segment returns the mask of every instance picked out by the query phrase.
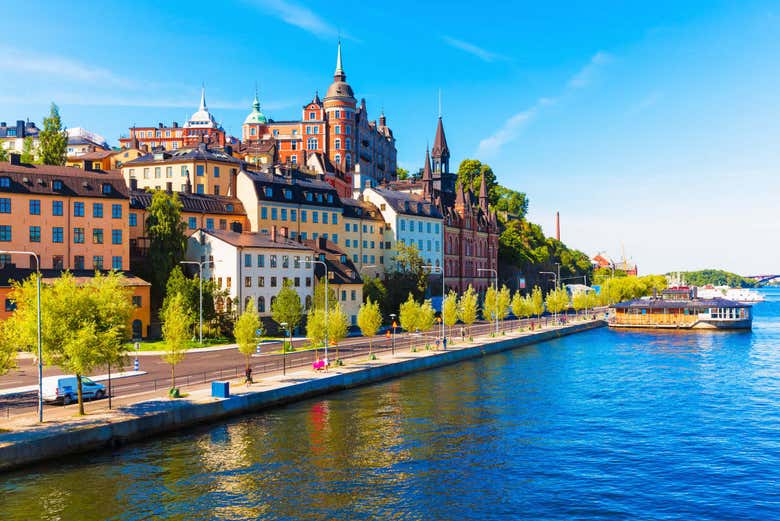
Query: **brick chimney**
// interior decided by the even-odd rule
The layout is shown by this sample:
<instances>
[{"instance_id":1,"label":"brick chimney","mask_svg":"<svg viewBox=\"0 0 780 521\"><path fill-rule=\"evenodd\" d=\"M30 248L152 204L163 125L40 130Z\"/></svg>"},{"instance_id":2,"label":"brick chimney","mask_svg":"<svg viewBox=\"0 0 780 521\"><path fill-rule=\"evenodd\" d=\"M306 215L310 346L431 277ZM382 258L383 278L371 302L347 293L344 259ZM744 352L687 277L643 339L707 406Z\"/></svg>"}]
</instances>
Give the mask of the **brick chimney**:
<instances>
[{"instance_id":1,"label":"brick chimney","mask_svg":"<svg viewBox=\"0 0 780 521\"><path fill-rule=\"evenodd\" d=\"M556 240L560 241L560 219L559 212L556 212L556 223L555 221L556 229Z\"/></svg>"},{"instance_id":2,"label":"brick chimney","mask_svg":"<svg viewBox=\"0 0 780 521\"><path fill-rule=\"evenodd\" d=\"M271 230L271 240L272 242L276 242L277 233L277 229L276 225L272 225Z\"/></svg>"},{"instance_id":3,"label":"brick chimney","mask_svg":"<svg viewBox=\"0 0 780 521\"><path fill-rule=\"evenodd\" d=\"M289 237L289 231L288 227L284 226L286 227L281 227L280 231L282 237L287 238Z\"/></svg>"},{"instance_id":4,"label":"brick chimney","mask_svg":"<svg viewBox=\"0 0 780 521\"><path fill-rule=\"evenodd\" d=\"M318 237L317 242L318 249L325 250L327 247L327 240L323 237L319 236L321 237Z\"/></svg>"}]
</instances>

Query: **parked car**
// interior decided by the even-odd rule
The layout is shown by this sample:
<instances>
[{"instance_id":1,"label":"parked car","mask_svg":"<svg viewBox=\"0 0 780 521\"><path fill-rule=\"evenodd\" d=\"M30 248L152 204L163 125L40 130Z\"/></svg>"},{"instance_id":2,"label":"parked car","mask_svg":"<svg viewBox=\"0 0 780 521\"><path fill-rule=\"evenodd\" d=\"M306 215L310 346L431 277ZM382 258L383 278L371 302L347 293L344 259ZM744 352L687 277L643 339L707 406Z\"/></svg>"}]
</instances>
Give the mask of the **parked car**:
<instances>
[{"instance_id":1,"label":"parked car","mask_svg":"<svg viewBox=\"0 0 780 521\"><path fill-rule=\"evenodd\" d=\"M78 384L76 376L68 375L63 376L54 376L42 378L42 397L44 401L61 403L65 405L76 402L78 398ZM100 399L106 396L106 388L101 384L93 381L87 377L82 377L82 393L84 400Z\"/></svg>"}]
</instances>

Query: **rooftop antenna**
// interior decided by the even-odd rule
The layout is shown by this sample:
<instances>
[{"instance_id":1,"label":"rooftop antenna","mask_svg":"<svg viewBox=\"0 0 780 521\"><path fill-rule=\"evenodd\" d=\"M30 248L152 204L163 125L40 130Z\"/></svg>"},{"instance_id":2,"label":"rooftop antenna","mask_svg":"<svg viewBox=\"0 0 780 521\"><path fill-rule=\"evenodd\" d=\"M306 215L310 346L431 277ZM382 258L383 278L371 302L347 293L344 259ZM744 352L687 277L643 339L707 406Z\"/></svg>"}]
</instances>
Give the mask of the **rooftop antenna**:
<instances>
[{"instance_id":1,"label":"rooftop antenna","mask_svg":"<svg viewBox=\"0 0 780 521\"><path fill-rule=\"evenodd\" d=\"M438 92L438 117L441 118L442 116L442 100L441 89L439 89Z\"/></svg>"}]
</instances>

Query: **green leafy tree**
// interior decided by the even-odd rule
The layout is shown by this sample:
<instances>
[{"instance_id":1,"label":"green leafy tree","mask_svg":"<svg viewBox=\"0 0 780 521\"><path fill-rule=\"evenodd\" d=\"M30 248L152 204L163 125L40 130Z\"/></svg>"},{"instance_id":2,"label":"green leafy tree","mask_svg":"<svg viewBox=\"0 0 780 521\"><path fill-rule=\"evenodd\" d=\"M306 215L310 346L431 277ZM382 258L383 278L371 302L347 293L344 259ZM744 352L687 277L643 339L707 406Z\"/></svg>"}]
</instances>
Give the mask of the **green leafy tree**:
<instances>
[{"instance_id":1,"label":"green leafy tree","mask_svg":"<svg viewBox=\"0 0 780 521\"><path fill-rule=\"evenodd\" d=\"M387 291L386 308L388 310L397 310L411 292L416 300L421 300L428 284L428 274L423 267L424 263L416 246L399 243L397 247L397 252L394 258L394 269L386 274L385 285Z\"/></svg>"},{"instance_id":2,"label":"green leafy tree","mask_svg":"<svg viewBox=\"0 0 780 521\"><path fill-rule=\"evenodd\" d=\"M503 212L516 218L522 219L526 215L528 207L528 200L526 194L504 187L500 185L496 185L495 192L497 196L497 200L495 204L495 209L499 212Z\"/></svg>"},{"instance_id":3,"label":"green leafy tree","mask_svg":"<svg viewBox=\"0 0 780 521\"><path fill-rule=\"evenodd\" d=\"M683 272L681 274L686 283L693 286L703 286L709 284L716 286L743 287L741 288L754 287L756 282L733 273L721 270L711 269Z\"/></svg>"},{"instance_id":4,"label":"green leafy tree","mask_svg":"<svg viewBox=\"0 0 780 521\"><path fill-rule=\"evenodd\" d=\"M458 300L457 295L452 289L444 299L442 305L442 316L445 326L449 327L450 331L450 338L452 335L452 327L457 323L458 317Z\"/></svg>"},{"instance_id":5,"label":"green leafy tree","mask_svg":"<svg viewBox=\"0 0 780 521\"><path fill-rule=\"evenodd\" d=\"M457 174L457 182L466 189L470 188L475 194L479 193L482 177L484 174L488 193L489 204L493 206L498 202L497 183L495 174L490 166L474 159L465 159L460 163Z\"/></svg>"},{"instance_id":6,"label":"green leafy tree","mask_svg":"<svg viewBox=\"0 0 780 521\"><path fill-rule=\"evenodd\" d=\"M291 334L299 324L303 316L303 309L301 303L300 297L288 278L284 283L271 307L271 311L272 319L279 325L287 323L287 330Z\"/></svg>"},{"instance_id":7,"label":"green leafy tree","mask_svg":"<svg viewBox=\"0 0 780 521\"><path fill-rule=\"evenodd\" d=\"M471 326L477 320L478 302L478 297L475 291L471 285L469 285L466 291L461 296L458 305L458 317L464 324L467 327L469 336L471 335Z\"/></svg>"},{"instance_id":8,"label":"green leafy tree","mask_svg":"<svg viewBox=\"0 0 780 521\"><path fill-rule=\"evenodd\" d=\"M567 291L564 287L561 287L549 292L545 300L545 303L547 310L553 313L557 316L557 314L568 309L569 303L569 299Z\"/></svg>"},{"instance_id":9,"label":"green leafy tree","mask_svg":"<svg viewBox=\"0 0 780 521\"><path fill-rule=\"evenodd\" d=\"M313 293L312 306L316 309L325 309L325 279L321 278L315 286ZM337 296L333 288L329 286L328 289L328 305L329 309L333 309L338 301Z\"/></svg>"},{"instance_id":10,"label":"green leafy tree","mask_svg":"<svg viewBox=\"0 0 780 521\"><path fill-rule=\"evenodd\" d=\"M491 284L486 291L483 301L482 316L483 320L489 321L493 321L496 317L497 303L497 293L494 287Z\"/></svg>"},{"instance_id":11,"label":"green leafy tree","mask_svg":"<svg viewBox=\"0 0 780 521\"><path fill-rule=\"evenodd\" d=\"M10 368L15 367L16 350L12 326L10 326L10 321L0 322L0 375L6 374Z\"/></svg>"},{"instance_id":12,"label":"green leafy tree","mask_svg":"<svg viewBox=\"0 0 780 521\"><path fill-rule=\"evenodd\" d=\"M166 285L166 295L163 301L163 310L174 295L179 294L183 295L185 308L191 312L193 322L195 328L199 320L200 298L200 278L196 275L193 279L185 275L180 263L173 268L168 278ZM203 314L204 322L210 321L216 318L216 311L214 301L214 294L219 293L213 280L208 279L203 281Z\"/></svg>"},{"instance_id":13,"label":"green leafy tree","mask_svg":"<svg viewBox=\"0 0 780 521\"><path fill-rule=\"evenodd\" d=\"M336 360L340 361L339 344L346 336L349 329L349 318L343 309L340 303L337 303L333 309L329 310L327 327L328 329L328 341L336 347Z\"/></svg>"},{"instance_id":14,"label":"green leafy tree","mask_svg":"<svg viewBox=\"0 0 780 521\"><path fill-rule=\"evenodd\" d=\"M416 318L416 325L420 332L427 332L433 327L436 321L436 312L433 308L430 300L425 300L418 308L418 314Z\"/></svg>"},{"instance_id":15,"label":"green leafy tree","mask_svg":"<svg viewBox=\"0 0 780 521\"><path fill-rule=\"evenodd\" d=\"M409 173L408 170L401 167L397 167L396 172L396 176L398 180L405 180L409 177Z\"/></svg>"},{"instance_id":16,"label":"green leafy tree","mask_svg":"<svg viewBox=\"0 0 780 521\"><path fill-rule=\"evenodd\" d=\"M572 306L579 317L580 312L587 309L589 302L588 292L584 291L581 291L574 294L572 298Z\"/></svg>"},{"instance_id":17,"label":"green leafy tree","mask_svg":"<svg viewBox=\"0 0 780 521\"><path fill-rule=\"evenodd\" d=\"M372 354L373 338L377 333L382 324L383 320L379 306L377 302L372 302L370 298L361 305L357 317L357 323L363 335L369 339L369 357Z\"/></svg>"},{"instance_id":18,"label":"green leafy tree","mask_svg":"<svg viewBox=\"0 0 780 521\"><path fill-rule=\"evenodd\" d=\"M21 157L20 159L22 163L29 164L33 164L35 161L35 154L33 138L30 136L28 136L23 139L23 145Z\"/></svg>"},{"instance_id":19,"label":"green leafy tree","mask_svg":"<svg viewBox=\"0 0 780 521\"><path fill-rule=\"evenodd\" d=\"M498 293L498 302L497 317L499 321L503 321L509 313L510 308L511 304L511 291L504 283Z\"/></svg>"},{"instance_id":20,"label":"green leafy tree","mask_svg":"<svg viewBox=\"0 0 780 521\"><path fill-rule=\"evenodd\" d=\"M316 309L312 307L309 311L307 315L306 330L306 334L312 345L316 348L324 346L326 331L327 331L325 317L324 309Z\"/></svg>"},{"instance_id":21,"label":"green leafy tree","mask_svg":"<svg viewBox=\"0 0 780 521\"><path fill-rule=\"evenodd\" d=\"M170 301L165 309L161 314L162 323L162 333L165 344L165 353L162 359L171 366L171 389L175 394L175 366L183 360L185 353L187 340L190 338L193 322L190 311L186 309L185 305L184 298L181 294L176 294Z\"/></svg>"},{"instance_id":22,"label":"green leafy tree","mask_svg":"<svg viewBox=\"0 0 780 521\"><path fill-rule=\"evenodd\" d=\"M409 292L408 299L403 303L402 303L399 309L399 321L401 328L408 332L410 336L417 330L417 319L419 312L420 305L415 300L412 294Z\"/></svg>"},{"instance_id":23,"label":"green leafy tree","mask_svg":"<svg viewBox=\"0 0 780 521\"><path fill-rule=\"evenodd\" d=\"M176 192L170 194L160 190L155 190L148 210L147 225L147 231L150 242L148 267L149 271L147 275L153 283L152 289L155 293L155 302L162 302L168 278L174 267L178 267L179 262L183 259L187 240L185 233L186 225L182 222L181 215L182 205Z\"/></svg>"},{"instance_id":24,"label":"green leafy tree","mask_svg":"<svg viewBox=\"0 0 780 521\"><path fill-rule=\"evenodd\" d=\"M395 309L386 307L387 306L388 290L379 277L367 277L364 279L363 292L364 303L370 300L378 304L383 317L389 315L389 309Z\"/></svg>"},{"instance_id":25,"label":"green leafy tree","mask_svg":"<svg viewBox=\"0 0 780 521\"><path fill-rule=\"evenodd\" d=\"M39 133L39 156L42 163L48 165L65 165L66 160L67 142L67 133L63 128L59 110L56 104L52 103L50 109L49 117L43 118L43 128Z\"/></svg>"},{"instance_id":26,"label":"green leafy tree","mask_svg":"<svg viewBox=\"0 0 780 521\"><path fill-rule=\"evenodd\" d=\"M4 147L0 146L0 162L6 162L9 160L8 153Z\"/></svg>"},{"instance_id":27,"label":"green leafy tree","mask_svg":"<svg viewBox=\"0 0 780 521\"><path fill-rule=\"evenodd\" d=\"M97 367L121 358L126 347L124 340L128 337L130 317L133 309L130 294L122 284L123 275L115 273L105 276L98 275L86 284L78 284L72 275L67 272L49 284L43 285L41 289L42 312L41 319L43 357L45 364L59 366L64 372L75 374L78 382L79 413L84 414L81 377L89 374ZM31 351L37 344L37 298L36 279L35 275L19 283L15 283L10 297L18 306L4 328L6 333L12 334L16 344Z\"/></svg>"},{"instance_id":28,"label":"green leafy tree","mask_svg":"<svg viewBox=\"0 0 780 521\"><path fill-rule=\"evenodd\" d=\"M251 355L255 352L257 339L257 330L262 332L260 319L255 307L254 299L250 299L249 304L237 320L235 324L233 333L239 350L245 357L246 369L249 369L250 365Z\"/></svg>"},{"instance_id":29,"label":"green leafy tree","mask_svg":"<svg viewBox=\"0 0 780 521\"><path fill-rule=\"evenodd\" d=\"M545 307L543 295L541 289L537 286L535 286L532 291L531 296L532 314L536 315L538 320L544 312Z\"/></svg>"}]
</instances>

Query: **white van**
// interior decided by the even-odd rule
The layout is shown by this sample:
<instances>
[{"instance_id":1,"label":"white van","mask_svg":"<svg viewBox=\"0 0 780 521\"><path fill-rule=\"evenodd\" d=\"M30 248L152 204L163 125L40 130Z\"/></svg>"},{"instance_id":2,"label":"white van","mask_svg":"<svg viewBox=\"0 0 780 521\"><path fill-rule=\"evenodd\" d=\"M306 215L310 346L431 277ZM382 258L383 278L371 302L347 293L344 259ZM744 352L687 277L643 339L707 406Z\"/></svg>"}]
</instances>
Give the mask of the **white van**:
<instances>
[{"instance_id":1,"label":"white van","mask_svg":"<svg viewBox=\"0 0 780 521\"><path fill-rule=\"evenodd\" d=\"M66 405L76 402L78 398L78 386L77 377L72 375L44 377L42 379L42 396L43 400L51 402L60 402ZM84 400L100 399L106 395L106 388L101 384L97 383L86 377L82 377L82 392Z\"/></svg>"}]
</instances>

